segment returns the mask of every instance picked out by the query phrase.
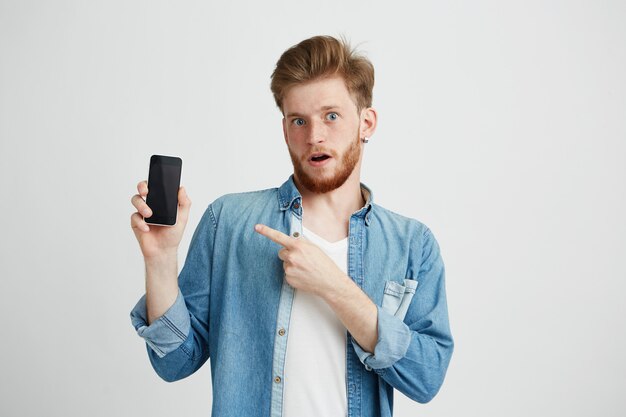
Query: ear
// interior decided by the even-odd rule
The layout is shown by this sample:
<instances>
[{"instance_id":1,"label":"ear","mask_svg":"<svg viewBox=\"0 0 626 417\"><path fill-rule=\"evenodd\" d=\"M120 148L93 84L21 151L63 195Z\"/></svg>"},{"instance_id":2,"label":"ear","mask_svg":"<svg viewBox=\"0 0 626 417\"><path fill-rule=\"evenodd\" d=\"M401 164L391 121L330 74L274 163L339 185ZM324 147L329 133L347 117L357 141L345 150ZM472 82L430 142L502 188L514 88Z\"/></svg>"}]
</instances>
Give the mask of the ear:
<instances>
[{"instance_id":1,"label":"ear","mask_svg":"<svg viewBox=\"0 0 626 417\"><path fill-rule=\"evenodd\" d=\"M360 120L359 137L361 138L374 136L373 135L376 129L377 123L377 113L375 109L370 107L371 108L365 108L361 111Z\"/></svg>"},{"instance_id":2,"label":"ear","mask_svg":"<svg viewBox=\"0 0 626 417\"><path fill-rule=\"evenodd\" d=\"M283 116L282 122L282 126L284 138L286 144L288 144L287 138L286 125L286 120Z\"/></svg>"}]
</instances>

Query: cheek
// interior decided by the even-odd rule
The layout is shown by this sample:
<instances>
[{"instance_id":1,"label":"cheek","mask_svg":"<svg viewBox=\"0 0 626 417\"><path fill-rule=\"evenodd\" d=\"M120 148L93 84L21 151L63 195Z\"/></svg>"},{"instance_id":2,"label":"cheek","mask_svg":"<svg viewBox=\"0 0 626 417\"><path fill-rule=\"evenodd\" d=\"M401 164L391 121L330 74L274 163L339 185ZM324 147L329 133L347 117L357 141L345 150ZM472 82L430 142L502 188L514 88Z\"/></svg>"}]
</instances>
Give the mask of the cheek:
<instances>
[{"instance_id":1,"label":"cheek","mask_svg":"<svg viewBox=\"0 0 626 417\"><path fill-rule=\"evenodd\" d=\"M343 124L339 127L344 134L348 134L352 135L354 131L355 132L358 132L359 128L359 123L345 123L347 124Z\"/></svg>"},{"instance_id":2,"label":"cheek","mask_svg":"<svg viewBox=\"0 0 626 417\"><path fill-rule=\"evenodd\" d=\"M304 135L304 129L289 128L289 126L286 131L286 134L290 142L293 143L299 141Z\"/></svg>"},{"instance_id":3,"label":"cheek","mask_svg":"<svg viewBox=\"0 0 626 417\"><path fill-rule=\"evenodd\" d=\"M288 132L286 139L287 144L290 148L295 149L297 149L301 147L302 140L297 134L289 133Z\"/></svg>"}]
</instances>

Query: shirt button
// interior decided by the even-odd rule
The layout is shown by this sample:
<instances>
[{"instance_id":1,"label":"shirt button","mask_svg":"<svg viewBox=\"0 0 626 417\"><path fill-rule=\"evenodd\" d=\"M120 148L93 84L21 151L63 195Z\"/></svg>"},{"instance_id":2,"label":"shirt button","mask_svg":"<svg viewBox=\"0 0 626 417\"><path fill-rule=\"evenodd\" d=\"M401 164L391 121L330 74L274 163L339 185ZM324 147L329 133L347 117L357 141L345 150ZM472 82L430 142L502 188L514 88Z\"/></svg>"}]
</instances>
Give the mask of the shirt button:
<instances>
[{"instance_id":1,"label":"shirt button","mask_svg":"<svg viewBox=\"0 0 626 417\"><path fill-rule=\"evenodd\" d=\"M294 232L292 236L296 238L298 238L300 236L299 232Z\"/></svg>"},{"instance_id":2,"label":"shirt button","mask_svg":"<svg viewBox=\"0 0 626 417\"><path fill-rule=\"evenodd\" d=\"M281 378L278 376L277 375L274 379L275 384L276 383L280 383L281 382Z\"/></svg>"},{"instance_id":3,"label":"shirt button","mask_svg":"<svg viewBox=\"0 0 626 417\"><path fill-rule=\"evenodd\" d=\"M284 328L281 328L278 332L278 333L280 336L284 336L285 335L285 331Z\"/></svg>"},{"instance_id":4,"label":"shirt button","mask_svg":"<svg viewBox=\"0 0 626 417\"><path fill-rule=\"evenodd\" d=\"M297 201L295 204L294 202L294 207L295 209L299 209L300 207L300 205Z\"/></svg>"}]
</instances>

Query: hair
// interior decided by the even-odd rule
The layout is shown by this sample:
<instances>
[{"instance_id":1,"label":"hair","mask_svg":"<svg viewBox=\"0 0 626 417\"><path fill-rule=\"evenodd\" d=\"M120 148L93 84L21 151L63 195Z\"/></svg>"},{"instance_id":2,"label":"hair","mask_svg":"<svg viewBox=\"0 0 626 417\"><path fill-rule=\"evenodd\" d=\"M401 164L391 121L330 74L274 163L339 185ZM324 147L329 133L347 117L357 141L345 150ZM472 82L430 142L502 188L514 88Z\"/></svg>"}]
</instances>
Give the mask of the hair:
<instances>
[{"instance_id":1,"label":"hair","mask_svg":"<svg viewBox=\"0 0 626 417\"><path fill-rule=\"evenodd\" d=\"M343 37L339 40L330 36L316 36L302 41L288 49L281 55L271 76L271 89L278 108L283 112L283 100L290 87L310 81L335 75L340 75L343 79L359 111L372 105L372 94L374 83L374 68L369 59L357 52Z\"/></svg>"}]
</instances>

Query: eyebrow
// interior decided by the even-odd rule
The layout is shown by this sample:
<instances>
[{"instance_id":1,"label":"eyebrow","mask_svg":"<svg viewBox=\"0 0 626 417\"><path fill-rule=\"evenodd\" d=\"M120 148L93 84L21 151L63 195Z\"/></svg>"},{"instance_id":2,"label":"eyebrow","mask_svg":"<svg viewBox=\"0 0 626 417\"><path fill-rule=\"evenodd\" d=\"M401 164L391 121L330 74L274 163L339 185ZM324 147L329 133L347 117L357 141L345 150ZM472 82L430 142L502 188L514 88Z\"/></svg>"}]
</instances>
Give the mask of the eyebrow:
<instances>
[{"instance_id":1,"label":"eyebrow","mask_svg":"<svg viewBox=\"0 0 626 417\"><path fill-rule=\"evenodd\" d=\"M321 109L322 111L326 111L336 109L340 109L340 106L334 105L328 105L326 106L322 106ZM295 117L301 117L305 116L297 112L291 112L293 113L288 113L286 116L286 118Z\"/></svg>"}]
</instances>

